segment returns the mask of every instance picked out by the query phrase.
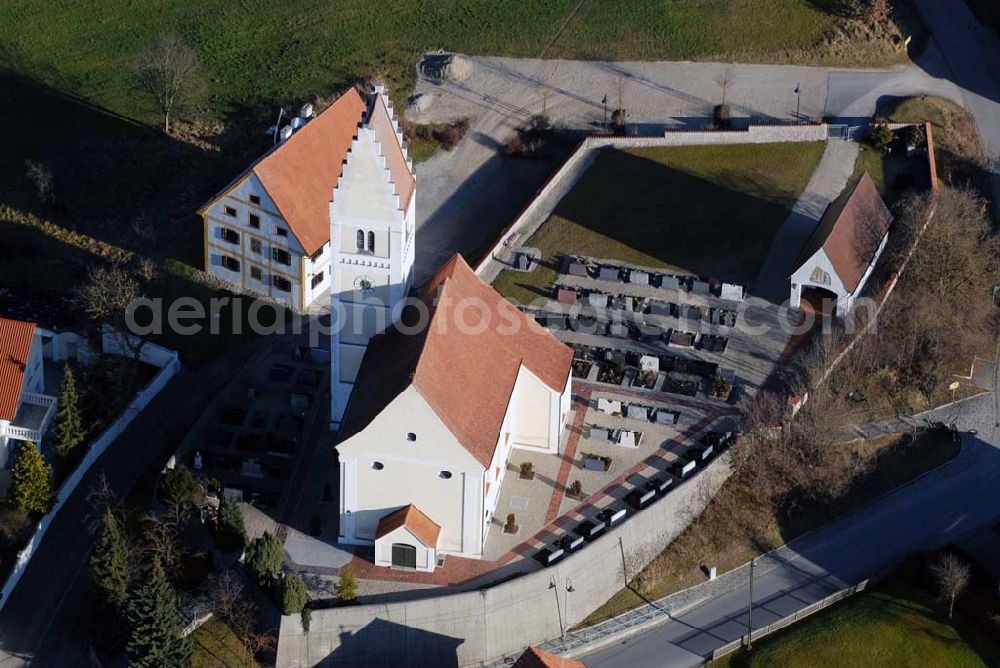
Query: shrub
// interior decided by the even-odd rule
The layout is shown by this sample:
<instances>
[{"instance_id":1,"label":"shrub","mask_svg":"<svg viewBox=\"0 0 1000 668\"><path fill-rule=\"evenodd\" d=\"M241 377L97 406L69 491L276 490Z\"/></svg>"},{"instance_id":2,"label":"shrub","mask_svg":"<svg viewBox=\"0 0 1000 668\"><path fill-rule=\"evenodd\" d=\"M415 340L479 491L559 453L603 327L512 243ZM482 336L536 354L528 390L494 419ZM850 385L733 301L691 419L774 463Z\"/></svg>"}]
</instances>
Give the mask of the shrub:
<instances>
[{"instance_id":1,"label":"shrub","mask_svg":"<svg viewBox=\"0 0 1000 668\"><path fill-rule=\"evenodd\" d=\"M173 468L168 470L164 473L161 483L161 487L164 502L174 509L181 509L191 503L199 487L198 483L189 469L180 463Z\"/></svg>"},{"instance_id":2,"label":"shrub","mask_svg":"<svg viewBox=\"0 0 1000 668\"><path fill-rule=\"evenodd\" d=\"M220 502L218 519L217 540L220 548L227 551L236 550L241 550L247 545L247 535L244 521L240 506L240 502L232 498L223 497Z\"/></svg>"},{"instance_id":3,"label":"shrub","mask_svg":"<svg viewBox=\"0 0 1000 668\"><path fill-rule=\"evenodd\" d=\"M11 496L16 508L25 512L36 512L42 514L46 513L51 508L53 501L53 494L51 484L51 469L45 461L35 443L27 441L19 446L17 455L11 473Z\"/></svg>"},{"instance_id":4,"label":"shrub","mask_svg":"<svg viewBox=\"0 0 1000 668\"><path fill-rule=\"evenodd\" d=\"M296 574L288 574L284 579L282 585L281 605L283 614L288 615L304 612L306 603L310 600L304 583L300 576Z\"/></svg>"},{"instance_id":5,"label":"shrub","mask_svg":"<svg viewBox=\"0 0 1000 668\"><path fill-rule=\"evenodd\" d=\"M870 139L871 144L877 149L881 151L887 151L894 139L894 133L889 127L887 119L879 118L874 120L874 127L871 134Z\"/></svg>"},{"instance_id":6,"label":"shrub","mask_svg":"<svg viewBox=\"0 0 1000 668\"><path fill-rule=\"evenodd\" d=\"M265 531L262 536L251 541L246 550L245 565L249 573L258 583L263 584L271 577L277 575L280 571L284 556L284 550L281 541L275 536Z\"/></svg>"},{"instance_id":7,"label":"shrub","mask_svg":"<svg viewBox=\"0 0 1000 668\"><path fill-rule=\"evenodd\" d=\"M357 583L352 564L346 564L340 571L337 583L335 585L335 591L339 599L343 602L354 602L357 598Z\"/></svg>"},{"instance_id":8,"label":"shrub","mask_svg":"<svg viewBox=\"0 0 1000 668\"><path fill-rule=\"evenodd\" d=\"M78 400L72 368L67 363L64 367L64 372L55 424L56 443L55 452L60 459L64 458L84 440L86 434L82 424L82 419L78 404Z\"/></svg>"},{"instance_id":9,"label":"shrub","mask_svg":"<svg viewBox=\"0 0 1000 668\"><path fill-rule=\"evenodd\" d=\"M520 464L519 471L519 476L523 479L533 479L534 475L533 467L533 463L529 461L525 461Z\"/></svg>"},{"instance_id":10,"label":"shrub","mask_svg":"<svg viewBox=\"0 0 1000 668\"><path fill-rule=\"evenodd\" d=\"M130 556L124 533L117 519L109 508L103 515L99 537L89 560L90 573L93 581L100 591L105 601L117 609L121 609L126 600L128 586L130 579Z\"/></svg>"}]
</instances>

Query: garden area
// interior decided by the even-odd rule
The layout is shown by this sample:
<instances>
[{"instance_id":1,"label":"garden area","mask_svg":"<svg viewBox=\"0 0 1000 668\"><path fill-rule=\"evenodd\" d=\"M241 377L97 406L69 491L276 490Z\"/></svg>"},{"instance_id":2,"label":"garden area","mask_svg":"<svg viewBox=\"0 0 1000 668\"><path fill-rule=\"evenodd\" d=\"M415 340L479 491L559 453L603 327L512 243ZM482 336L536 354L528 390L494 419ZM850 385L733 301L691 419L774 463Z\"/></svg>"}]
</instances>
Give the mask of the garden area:
<instances>
[{"instance_id":1,"label":"garden area","mask_svg":"<svg viewBox=\"0 0 1000 668\"><path fill-rule=\"evenodd\" d=\"M931 122L938 173L943 182L958 187L971 186L987 197L989 192L989 180L984 149L979 138L975 120L968 112L948 99L931 96L920 96L895 100L881 107L877 113L878 117L891 122L908 123ZM909 128L885 134L876 127L876 131L861 145L855 168L855 178L867 171L890 206L897 202L908 188L929 188L925 150L926 142L922 128L916 130ZM908 147L917 149L913 155L908 155Z\"/></svg>"},{"instance_id":2,"label":"garden area","mask_svg":"<svg viewBox=\"0 0 1000 668\"><path fill-rule=\"evenodd\" d=\"M747 282L755 278L773 237L810 179L826 146L824 142L665 147L622 150L604 149L574 187L557 205L552 215L523 245L541 250L541 263L529 273L504 270L494 282L494 288L510 300L526 304L542 296L548 297L565 257L577 254L669 271Z\"/></svg>"}]
</instances>

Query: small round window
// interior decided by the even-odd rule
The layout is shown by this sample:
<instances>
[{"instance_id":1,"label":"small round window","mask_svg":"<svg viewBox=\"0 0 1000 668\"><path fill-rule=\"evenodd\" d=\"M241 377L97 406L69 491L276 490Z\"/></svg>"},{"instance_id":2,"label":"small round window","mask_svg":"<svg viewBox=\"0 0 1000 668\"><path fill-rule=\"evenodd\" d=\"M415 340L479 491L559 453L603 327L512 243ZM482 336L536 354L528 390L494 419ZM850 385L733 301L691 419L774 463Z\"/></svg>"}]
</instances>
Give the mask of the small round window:
<instances>
[{"instance_id":1,"label":"small round window","mask_svg":"<svg viewBox=\"0 0 1000 668\"><path fill-rule=\"evenodd\" d=\"M378 461L374 461L371 466L372 466L372 469L377 470L381 470L385 467L383 463Z\"/></svg>"},{"instance_id":2,"label":"small round window","mask_svg":"<svg viewBox=\"0 0 1000 668\"><path fill-rule=\"evenodd\" d=\"M443 479L447 480L452 478L452 473L449 471L443 470L439 472L439 476L442 480Z\"/></svg>"},{"instance_id":3,"label":"small round window","mask_svg":"<svg viewBox=\"0 0 1000 668\"><path fill-rule=\"evenodd\" d=\"M415 433L411 432L407 433L407 440L411 442L415 442L417 437Z\"/></svg>"}]
</instances>

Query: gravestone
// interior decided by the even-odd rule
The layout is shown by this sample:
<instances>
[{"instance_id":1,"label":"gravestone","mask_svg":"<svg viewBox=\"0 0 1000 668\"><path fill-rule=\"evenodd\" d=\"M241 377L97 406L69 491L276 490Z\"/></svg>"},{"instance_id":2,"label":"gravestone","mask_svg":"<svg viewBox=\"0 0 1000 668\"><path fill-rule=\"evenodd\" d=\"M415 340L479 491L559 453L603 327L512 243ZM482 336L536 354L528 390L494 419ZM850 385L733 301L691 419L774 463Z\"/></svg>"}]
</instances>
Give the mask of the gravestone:
<instances>
[{"instance_id":1,"label":"gravestone","mask_svg":"<svg viewBox=\"0 0 1000 668\"><path fill-rule=\"evenodd\" d=\"M630 272L629 281L630 284L645 286L649 285L649 275L646 271L634 270Z\"/></svg>"},{"instance_id":2,"label":"gravestone","mask_svg":"<svg viewBox=\"0 0 1000 668\"><path fill-rule=\"evenodd\" d=\"M680 290L681 286L680 279L675 276L664 276L661 281L661 288L669 290Z\"/></svg>"},{"instance_id":3,"label":"gravestone","mask_svg":"<svg viewBox=\"0 0 1000 668\"><path fill-rule=\"evenodd\" d=\"M598 276L599 280L618 282L620 273L618 268L614 267L603 266L599 269Z\"/></svg>"},{"instance_id":4,"label":"gravestone","mask_svg":"<svg viewBox=\"0 0 1000 668\"><path fill-rule=\"evenodd\" d=\"M639 368L643 371L648 371L659 372L659 358L654 356L646 355L641 355L639 362Z\"/></svg>"},{"instance_id":5,"label":"gravestone","mask_svg":"<svg viewBox=\"0 0 1000 668\"><path fill-rule=\"evenodd\" d=\"M597 309L604 309L607 307L608 301L607 295L601 292L593 291L588 294L587 301L590 306Z\"/></svg>"}]
</instances>

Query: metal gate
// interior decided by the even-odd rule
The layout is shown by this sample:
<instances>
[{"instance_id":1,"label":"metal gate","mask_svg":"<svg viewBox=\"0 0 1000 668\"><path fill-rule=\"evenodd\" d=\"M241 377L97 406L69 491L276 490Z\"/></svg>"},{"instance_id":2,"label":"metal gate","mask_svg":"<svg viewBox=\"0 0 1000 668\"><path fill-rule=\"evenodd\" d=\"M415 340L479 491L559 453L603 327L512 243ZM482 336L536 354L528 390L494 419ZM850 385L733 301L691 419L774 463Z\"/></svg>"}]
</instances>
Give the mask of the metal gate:
<instances>
[{"instance_id":1,"label":"metal gate","mask_svg":"<svg viewBox=\"0 0 1000 668\"><path fill-rule=\"evenodd\" d=\"M845 124L830 124L828 127L828 138L837 138L845 140L850 139L851 132L849 126Z\"/></svg>"}]
</instances>

